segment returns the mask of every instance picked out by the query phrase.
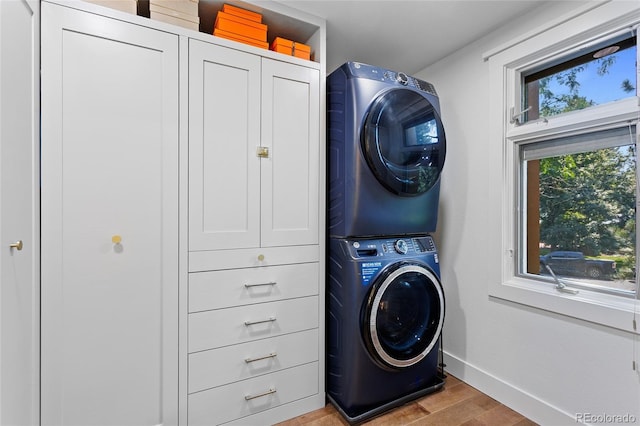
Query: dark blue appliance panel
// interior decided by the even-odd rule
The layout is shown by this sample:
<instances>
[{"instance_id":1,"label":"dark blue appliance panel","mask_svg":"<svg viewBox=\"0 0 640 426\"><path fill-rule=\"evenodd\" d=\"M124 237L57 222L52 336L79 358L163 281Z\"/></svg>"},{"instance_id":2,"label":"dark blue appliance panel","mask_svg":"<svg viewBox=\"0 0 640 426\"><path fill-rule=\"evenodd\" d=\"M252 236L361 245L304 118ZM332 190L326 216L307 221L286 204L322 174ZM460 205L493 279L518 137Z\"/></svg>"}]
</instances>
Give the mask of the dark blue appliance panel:
<instances>
[{"instance_id":1,"label":"dark blue appliance panel","mask_svg":"<svg viewBox=\"0 0 640 426\"><path fill-rule=\"evenodd\" d=\"M430 235L391 237L379 239L329 239L327 341L327 390L329 397L339 410L349 421L358 422L409 400L442 388L443 380L438 368L438 350L441 329L444 318L444 299L439 279L439 271L436 248Z\"/></svg>"},{"instance_id":2,"label":"dark blue appliance panel","mask_svg":"<svg viewBox=\"0 0 640 426\"><path fill-rule=\"evenodd\" d=\"M439 100L431 84L404 74L368 65L350 62L337 69L327 78L328 132L328 231L331 237L376 236L425 233L436 231L441 171L444 165L446 150L446 139L440 113Z\"/></svg>"}]
</instances>

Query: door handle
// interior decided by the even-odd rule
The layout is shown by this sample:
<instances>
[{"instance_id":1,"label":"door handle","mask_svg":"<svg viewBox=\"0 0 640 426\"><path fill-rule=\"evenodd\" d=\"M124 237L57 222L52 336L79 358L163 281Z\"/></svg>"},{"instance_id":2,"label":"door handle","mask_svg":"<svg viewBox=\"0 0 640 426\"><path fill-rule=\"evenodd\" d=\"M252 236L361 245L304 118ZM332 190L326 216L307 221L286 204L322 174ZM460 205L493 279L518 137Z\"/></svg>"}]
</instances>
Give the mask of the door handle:
<instances>
[{"instance_id":1,"label":"door handle","mask_svg":"<svg viewBox=\"0 0 640 426\"><path fill-rule=\"evenodd\" d=\"M269 147L259 146L257 148L257 156L260 158L269 158Z\"/></svg>"},{"instance_id":2,"label":"door handle","mask_svg":"<svg viewBox=\"0 0 640 426\"><path fill-rule=\"evenodd\" d=\"M15 248L16 249L19 251L21 251L23 247L23 242L24 241L20 240L14 243L10 244L10 248L13 249Z\"/></svg>"}]
</instances>

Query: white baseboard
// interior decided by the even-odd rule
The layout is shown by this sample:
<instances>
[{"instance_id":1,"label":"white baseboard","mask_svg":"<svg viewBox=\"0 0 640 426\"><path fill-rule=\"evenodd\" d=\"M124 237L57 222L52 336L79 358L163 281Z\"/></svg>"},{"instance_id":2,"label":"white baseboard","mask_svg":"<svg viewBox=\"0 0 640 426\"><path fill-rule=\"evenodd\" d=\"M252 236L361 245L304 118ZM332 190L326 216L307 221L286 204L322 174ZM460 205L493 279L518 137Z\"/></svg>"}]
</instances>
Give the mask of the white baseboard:
<instances>
[{"instance_id":1,"label":"white baseboard","mask_svg":"<svg viewBox=\"0 0 640 426\"><path fill-rule=\"evenodd\" d=\"M581 423L576 420L575 415L567 413L495 376L449 353L444 350L444 362L446 366L445 370L452 375L489 396L540 425L576 425Z\"/></svg>"}]
</instances>

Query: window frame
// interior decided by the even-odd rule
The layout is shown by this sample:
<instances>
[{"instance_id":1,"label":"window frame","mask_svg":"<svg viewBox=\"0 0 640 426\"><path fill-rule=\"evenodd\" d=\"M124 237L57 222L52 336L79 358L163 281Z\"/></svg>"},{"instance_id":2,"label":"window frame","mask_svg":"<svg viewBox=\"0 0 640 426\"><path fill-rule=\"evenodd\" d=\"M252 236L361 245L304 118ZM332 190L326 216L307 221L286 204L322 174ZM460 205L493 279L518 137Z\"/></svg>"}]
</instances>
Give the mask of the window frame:
<instances>
[{"instance_id":1,"label":"window frame","mask_svg":"<svg viewBox=\"0 0 640 426\"><path fill-rule=\"evenodd\" d=\"M640 296L636 290L636 298L583 288L575 295L559 292L552 281L534 278L530 275L521 275L517 269L524 242L519 239L523 216L519 196L521 182L520 177L519 151L522 145L549 138L626 126L631 122L637 123L640 117L640 98L636 87L636 96L521 124L512 117L522 110L523 75L532 69L556 62L584 48L635 30L638 38L637 28L640 23L640 8L636 2L610 2L580 6L569 15L560 17L546 26L535 30L518 39L485 53L484 58L489 63L490 89L495 95L490 100L490 140L502 142L502 192L501 280L489 282L489 296L635 333L634 316L640 309ZM636 243L640 232L636 229ZM640 132L636 129L636 140ZM640 82L638 74L636 85Z\"/></svg>"}]
</instances>

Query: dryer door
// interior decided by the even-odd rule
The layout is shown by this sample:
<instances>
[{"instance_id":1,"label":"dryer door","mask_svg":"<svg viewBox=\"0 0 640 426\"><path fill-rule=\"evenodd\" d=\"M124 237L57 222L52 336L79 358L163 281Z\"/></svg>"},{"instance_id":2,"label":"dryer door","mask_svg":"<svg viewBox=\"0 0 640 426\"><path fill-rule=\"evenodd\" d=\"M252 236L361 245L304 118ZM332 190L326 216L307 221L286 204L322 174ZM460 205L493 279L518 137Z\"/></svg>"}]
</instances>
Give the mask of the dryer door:
<instances>
[{"instance_id":1,"label":"dryer door","mask_svg":"<svg viewBox=\"0 0 640 426\"><path fill-rule=\"evenodd\" d=\"M415 196L426 192L437 183L444 163L446 145L444 130L439 114L426 97L412 90L404 89L395 89L384 93L373 101L365 119L361 142L364 155L370 168L380 183L394 193L404 196Z\"/></svg>"},{"instance_id":2,"label":"dryer door","mask_svg":"<svg viewBox=\"0 0 640 426\"><path fill-rule=\"evenodd\" d=\"M419 263L407 262L400 262L390 266L374 283L363 311L363 334L370 354L379 362L388 367L403 368L416 364L432 351L440 336L444 319L444 297L440 282L431 270Z\"/></svg>"}]
</instances>

